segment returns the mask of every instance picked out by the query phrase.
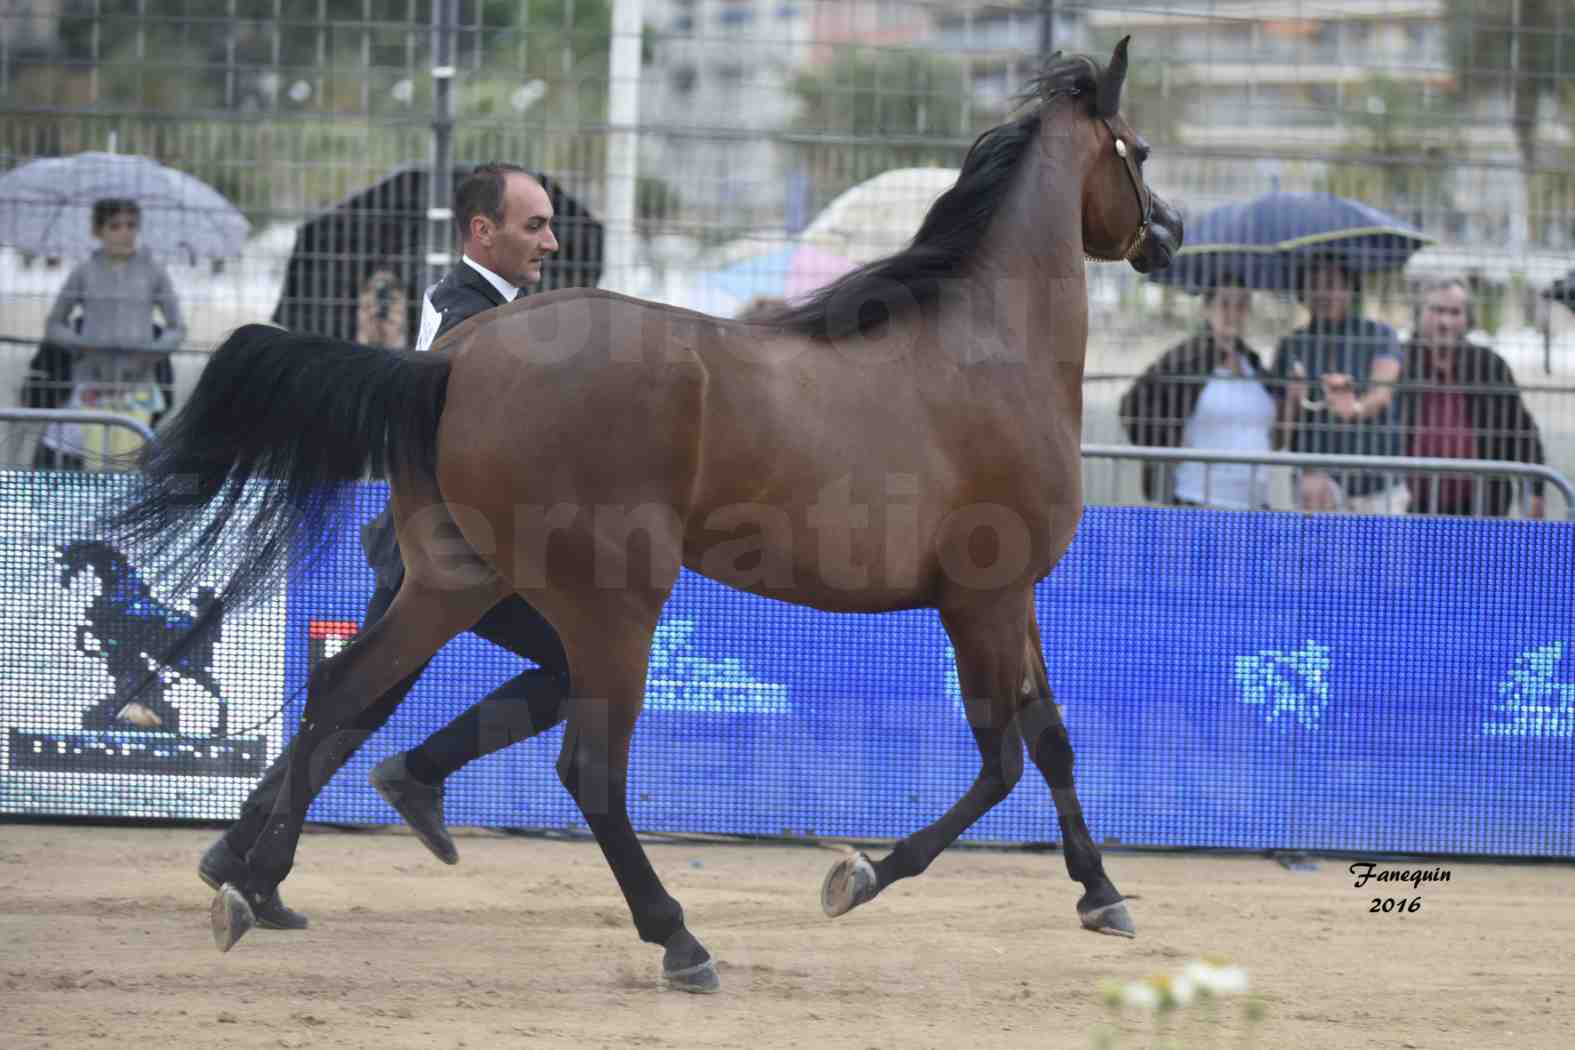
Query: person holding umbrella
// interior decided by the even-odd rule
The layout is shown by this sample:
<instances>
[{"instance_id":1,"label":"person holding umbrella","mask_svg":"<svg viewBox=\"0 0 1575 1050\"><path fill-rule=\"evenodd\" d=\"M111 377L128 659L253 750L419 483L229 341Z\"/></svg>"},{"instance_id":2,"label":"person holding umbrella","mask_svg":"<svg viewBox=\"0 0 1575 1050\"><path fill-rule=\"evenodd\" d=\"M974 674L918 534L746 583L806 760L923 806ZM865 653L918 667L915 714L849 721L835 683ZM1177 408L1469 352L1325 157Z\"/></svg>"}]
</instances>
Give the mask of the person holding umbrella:
<instances>
[{"instance_id":1,"label":"person holding umbrella","mask_svg":"<svg viewBox=\"0 0 1575 1050\"><path fill-rule=\"evenodd\" d=\"M1286 384L1304 375L1313 386L1313 396L1303 401L1290 446L1293 451L1347 455L1401 455L1403 450L1394 409L1394 385L1402 373L1404 354L1395 331L1385 324L1360 317L1355 308L1360 275L1339 258L1324 258L1301 268L1297 295L1309 312L1308 324L1280 340L1273 372ZM1404 514L1410 506L1410 490L1395 473L1307 470L1297 478L1297 506L1312 511L1342 510L1370 514Z\"/></svg>"},{"instance_id":2,"label":"person holding umbrella","mask_svg":"<svg viewBox=\"0 0 1575 1050\"><path fill-rule=\"evenodd\" d=\"M70 393L65 408L118 412L151 426L164 414L173 398L167 352L180 346L186 334L179 303L167 270L137 246L142 213L137 200L107 197L92 205L92 230L101 247L71 272L46 321L45 345L62 348L75 359L68 362ZM133 451L128 432L115 428L56 423L45 431L35 457L35 468L84 470L89 452L110 456Z\"/></svg>"}]
</instances>

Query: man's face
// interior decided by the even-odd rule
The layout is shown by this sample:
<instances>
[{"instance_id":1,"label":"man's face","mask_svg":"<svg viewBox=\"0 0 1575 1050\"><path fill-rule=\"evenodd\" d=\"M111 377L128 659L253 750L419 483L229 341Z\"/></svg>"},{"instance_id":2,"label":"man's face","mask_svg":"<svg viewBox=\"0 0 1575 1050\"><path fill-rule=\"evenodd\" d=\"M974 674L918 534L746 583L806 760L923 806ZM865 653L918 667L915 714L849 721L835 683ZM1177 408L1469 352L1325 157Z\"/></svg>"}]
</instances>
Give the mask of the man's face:
<instances>
[{"instance_id":1,"label":"man's face","mask_svg":"<svg viewBox=\"0 0 1575 1050\"><path fill-rule=\"evenodd\" d=\"M473 236L467 250L471 257L517 287L525 288L540 282L542 260L560 247L550 226L554 213L549 197L540 185L526 175L512 173L507 176L503 204L503 221L497 224L482 216L472 225Z\"/></svg>"},{"instance_id":2,"label":"man's face","mask_svg":"<svg viewBox=\"0 0 1575 1050\"><path fill-rule=\"evenodd\" d=\"M1443 348L1452 348L1462 340L1467 330L1467 309L1468 299L1466 291L1457 285L1450 285L1430 292L1424 301L1419 324L1419 335L1422 342L1432 347Z\"/></svg>"},{"instance_id":3,"label":"man's face","mask_svg":"<svg viewBox=\"0 0 1575 1050\"><path fill-rule=\"evenodd\" d=\"M1338 266L1320 264L1311 268L1307 274L1304 294L1306 305L1313 318L1321 320L1336 321L1341 320L1348 314L1352 300L1351 285L1346 275Z\"/></svg>"}]
</instances>

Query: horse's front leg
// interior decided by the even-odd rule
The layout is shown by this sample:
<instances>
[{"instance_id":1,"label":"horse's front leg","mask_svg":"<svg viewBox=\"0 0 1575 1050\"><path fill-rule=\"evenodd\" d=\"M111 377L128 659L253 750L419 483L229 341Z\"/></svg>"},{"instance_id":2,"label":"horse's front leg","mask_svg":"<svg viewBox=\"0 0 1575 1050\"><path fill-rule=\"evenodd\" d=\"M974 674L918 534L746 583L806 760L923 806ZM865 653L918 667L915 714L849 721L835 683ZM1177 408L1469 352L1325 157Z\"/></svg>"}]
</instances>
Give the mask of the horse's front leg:
<instances>
[{"instance_id":1,"label":"horse's front leg","mask_svg":"<svg viewBox=\"0 0 1575 1050\"><path fill-rule=\"evenodd\" d=\"M1103 869L1100 852L1086 824L1073 779L1074 754L1065 724L1050 688L1036 621L1031 618L1027 653L1028 673L1023 685L1023 703L1015 718L1031 757L1048 784L1057 811L1062 837L1062 847L1070 877L1086 888L1077 905L1080 921L1088 930L1125 937L1135 937L1135 926L1121 895Z\"/></svg>"},{"instance_id":2,"label":"horse's front leg","mask_svg":"<svg viewBox=\"0 0 1575 1050\"><path fill-rule=\"evenodd\" d=\"M681 905L663 886L632 826L627 810L628 758L635 723L642 707L654 612L645 623L618 616L617 602L584 601L575 612L590 611L566 620L561 633L570 658L573 690L558 766L560 780L576 802L605 857L628 906L640 940L663 947L662 980L671 989L697 993L716 992L720 986L716 965L707 949L688 930Z\"/></svg>"},{"instance_id":3,"label":"horse's front leg","mask_svg":"<svg viewBox=\"0 0 1575 1050\"><path fill-rule=\"evenodd\" d=\"M1019 780L1023 769L1022 740L1013 716L1016 695L1023 678L1022 664L1027 626L1021 611L1026 605L1018 596L1008 596L985 608L942 609L942 620L953 643L966 712L982 760L979 774L961 798L936 821L900 840L887 856L875 862L860 851L836 863L823 881L821 899L824 912L834 918L871 899L893 882L922 873L959 836L1008 795Z\"/></svg>"}]
</instances>

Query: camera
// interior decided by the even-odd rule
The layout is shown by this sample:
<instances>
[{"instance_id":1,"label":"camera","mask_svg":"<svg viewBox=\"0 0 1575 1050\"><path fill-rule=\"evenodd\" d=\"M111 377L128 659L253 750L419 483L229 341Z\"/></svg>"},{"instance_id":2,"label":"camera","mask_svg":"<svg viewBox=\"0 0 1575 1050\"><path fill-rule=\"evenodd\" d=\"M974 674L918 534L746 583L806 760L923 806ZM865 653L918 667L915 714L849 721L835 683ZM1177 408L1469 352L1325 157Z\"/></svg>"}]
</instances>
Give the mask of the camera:
<instances>
[{"instance_id":1,"label":"camera","mask_svg":"<svg viewBox=\"0 0 1575 1050\"><path fill-rule=\"evenodd\" d=\"M392 278L386 275L380 275L375 280L376 311L375 316L378 321L387 321L392 308L395 288Z\"/></svg>"}]
</instances>

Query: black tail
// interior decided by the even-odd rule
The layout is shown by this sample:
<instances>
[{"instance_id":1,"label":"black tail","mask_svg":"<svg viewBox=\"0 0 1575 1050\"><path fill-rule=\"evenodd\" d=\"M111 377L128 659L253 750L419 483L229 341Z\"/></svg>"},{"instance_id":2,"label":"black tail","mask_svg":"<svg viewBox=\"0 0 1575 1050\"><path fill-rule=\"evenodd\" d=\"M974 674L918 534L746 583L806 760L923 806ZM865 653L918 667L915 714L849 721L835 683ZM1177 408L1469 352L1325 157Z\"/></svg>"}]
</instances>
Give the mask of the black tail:
<instances>
[{"instance_id":1,"label":"black tail","mask_svg":"<svg viewBox=\"0 0 1575 1050\"><path fill-rule=\"evenodd\" d=\"M292 542L300 535L314 551L326 537L347 485L368 476L403 469L432 469L436 459L436 435L450 373L447 357L364 346L256 324L237 329L212 355L191 398L142 455L142 481L124 502L112 508L101 523L110 536L149 554L156 575L180 591L186 591L219 565L228 569L229 580L217 599L228 612L257 599L288 566Z\"/></svg>"}]
</instances>

